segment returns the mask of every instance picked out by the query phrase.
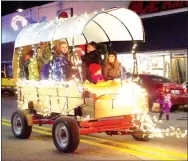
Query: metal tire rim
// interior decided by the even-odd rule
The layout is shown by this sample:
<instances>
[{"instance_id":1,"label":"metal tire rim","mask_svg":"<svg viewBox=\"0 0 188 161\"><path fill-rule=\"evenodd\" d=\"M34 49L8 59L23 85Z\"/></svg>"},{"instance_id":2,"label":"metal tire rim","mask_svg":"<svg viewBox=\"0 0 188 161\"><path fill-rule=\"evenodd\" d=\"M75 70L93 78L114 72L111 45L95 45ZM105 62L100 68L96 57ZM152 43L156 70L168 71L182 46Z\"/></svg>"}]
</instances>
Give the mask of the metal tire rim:
<instances>
[{"instance_id":1,"label":"metal tire rim","mask_svg":"<svg viewBox=\"0 0 188 161\"><path fill-rule=\"evenodd\" d=\"M18 135L20 135L22 131L22 122L20 117L17 113L13 118L13 126L14 132Z\"/></svg>"},{"instance_id":2,"label":"metal tire rim","mask_svg":"<svg viewBox=\"0 0 188 161\"><path fill-rule=\"evenodd\" d=\"M63 124L59 124L56 126L55 133L55 137L57 141L58 145L59 145L63 148L67 146L68 144L69 136L68 135L68 131L65 125Z\"/></svg>"}]
</instances>

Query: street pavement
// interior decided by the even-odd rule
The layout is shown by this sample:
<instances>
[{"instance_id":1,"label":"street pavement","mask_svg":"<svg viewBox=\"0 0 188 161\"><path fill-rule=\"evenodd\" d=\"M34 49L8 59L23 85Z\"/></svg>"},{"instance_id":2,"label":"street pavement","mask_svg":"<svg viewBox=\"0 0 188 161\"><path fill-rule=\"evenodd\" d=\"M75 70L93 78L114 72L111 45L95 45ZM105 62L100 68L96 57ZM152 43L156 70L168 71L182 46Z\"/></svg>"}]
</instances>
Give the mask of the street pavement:
<instances>
[{"instance_id":1,"label":"street pavement","mask_svg":"<svg viewBox=\"0 0 188 161\"><path fill-rule=\"evenodd\" d=\"M73 153L68 154L58 152L53 143L51 135L51 125L46 125L41 127L37 126L37 125L33 127L33 131L30 138L26 140L17 139L13 136L10 125L10 119L12 114L17 108L17 101L13 98L3 98L2 101L1 114L2 112L2 122L1 127L2 133L2 161L8 160L16 161L19 160L27 161L40 160L50 161L67 160L176 160L180 161L183 160L187 160L187 137L183 138L177 138L174 136L170 136L162 138L153 138L149 141L145 142L141 142L134 140L132 136L109 136L104 133L88 135L81 136L80 144L77 150ZM161 129L161 127L165 128L171 126L178 126L183 130L187 129L187 113L183 112L170 113L170 121L163 120L163 123L158 125ZM155 115L158 117L159 113L151 113L150 115Z\"/></svg>"}]
</instances>

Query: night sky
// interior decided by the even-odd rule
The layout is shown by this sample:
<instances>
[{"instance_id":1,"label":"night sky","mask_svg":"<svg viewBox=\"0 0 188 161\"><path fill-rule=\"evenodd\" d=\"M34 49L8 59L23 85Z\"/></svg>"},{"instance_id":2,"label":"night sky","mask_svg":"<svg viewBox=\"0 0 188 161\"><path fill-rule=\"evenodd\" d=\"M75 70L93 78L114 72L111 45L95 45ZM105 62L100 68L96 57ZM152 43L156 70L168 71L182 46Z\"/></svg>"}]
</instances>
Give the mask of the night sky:
<instances>
[{"instance_id":1,"label":"night sky","mask_svg":"<svg viewBox=\"0 0 188 161\"><path fill-rule=\"evenodd\" d=\"M1 15L3 16L11 13L16 12L16 11L18 8L27 9L33 7L42 5L53 2L54 1L1 1Z\"/></svg>"}]
</instances>

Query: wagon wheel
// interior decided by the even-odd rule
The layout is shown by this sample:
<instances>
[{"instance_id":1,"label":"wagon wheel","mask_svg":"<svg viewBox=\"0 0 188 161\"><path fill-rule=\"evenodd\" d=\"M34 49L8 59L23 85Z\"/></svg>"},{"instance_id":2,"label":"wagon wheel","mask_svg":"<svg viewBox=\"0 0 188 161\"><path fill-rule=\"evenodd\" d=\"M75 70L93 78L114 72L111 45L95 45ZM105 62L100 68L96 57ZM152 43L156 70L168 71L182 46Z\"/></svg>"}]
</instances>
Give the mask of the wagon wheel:
<instances>
[{"instance_id":1,"label":"wagon wheel","mask_svg":"<svg viewBox=\"0 0 188 161\"><path fill-rule=\"evenodd\" d=\"M53 141L57 149L61 152L69 153L75 151L77 148L79 144L80 139L79 128L76 122L76 121L69 117L63 116L65 117L60 117L56 119L53 125L52 130L52 135Z\"/></svg>"},{"instance_id":2,"label":"wagon wheel","mask_svg":"<svg viewBox=\"0 0 188 161\"><path fill-rule=\"evenodd\" d=\"M135 134L132 134L133 138L138 141L149 141L150 140L149 135L150 134L144 133L142 130L136 129L134 130Z\"/></svg>"},{"instance_id":3,"label":"wagon wheel","mask_svg":"<svg viewBox=\"0 0 188 161\"><path fill-rule=\"evenodd\" d=\"M32 130L32 126L29 126L27 122L26 116L25 112L27 112L22 110L18 110L12 114L11 123L11 125L12 131L15 137L22 139L28 139L30 137Z\"/></svg>"}]
</instances>

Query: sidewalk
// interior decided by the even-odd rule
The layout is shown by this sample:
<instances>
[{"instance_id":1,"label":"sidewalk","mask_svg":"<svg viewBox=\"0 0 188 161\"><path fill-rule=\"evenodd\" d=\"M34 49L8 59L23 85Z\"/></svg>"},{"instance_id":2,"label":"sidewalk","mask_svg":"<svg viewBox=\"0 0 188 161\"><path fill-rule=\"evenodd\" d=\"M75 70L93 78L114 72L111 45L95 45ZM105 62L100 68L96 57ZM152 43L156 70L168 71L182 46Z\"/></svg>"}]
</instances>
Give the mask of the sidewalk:
<instances>
[{"instance_id":1,"label":"sidewalk","mask_svg":"<svg viewBox=\"0 0 188 161\"><path fill-rule=\"evenodd\" d=\"M174 113L170 113L169 116L169 120L166 120L166 118L165 114L163 114L162 119L162 123L157 123L157 126L161 128L167 128L171 126L176 127L176 126L180 128L185 130L186 128L187 130L188 124L188 113L186 112L172 112ZM158 117L157 118L158 120L159 114L160 113L151 113L150 111L149 115L153 117L154 116Z\"/></svg>"}]
</instances>

